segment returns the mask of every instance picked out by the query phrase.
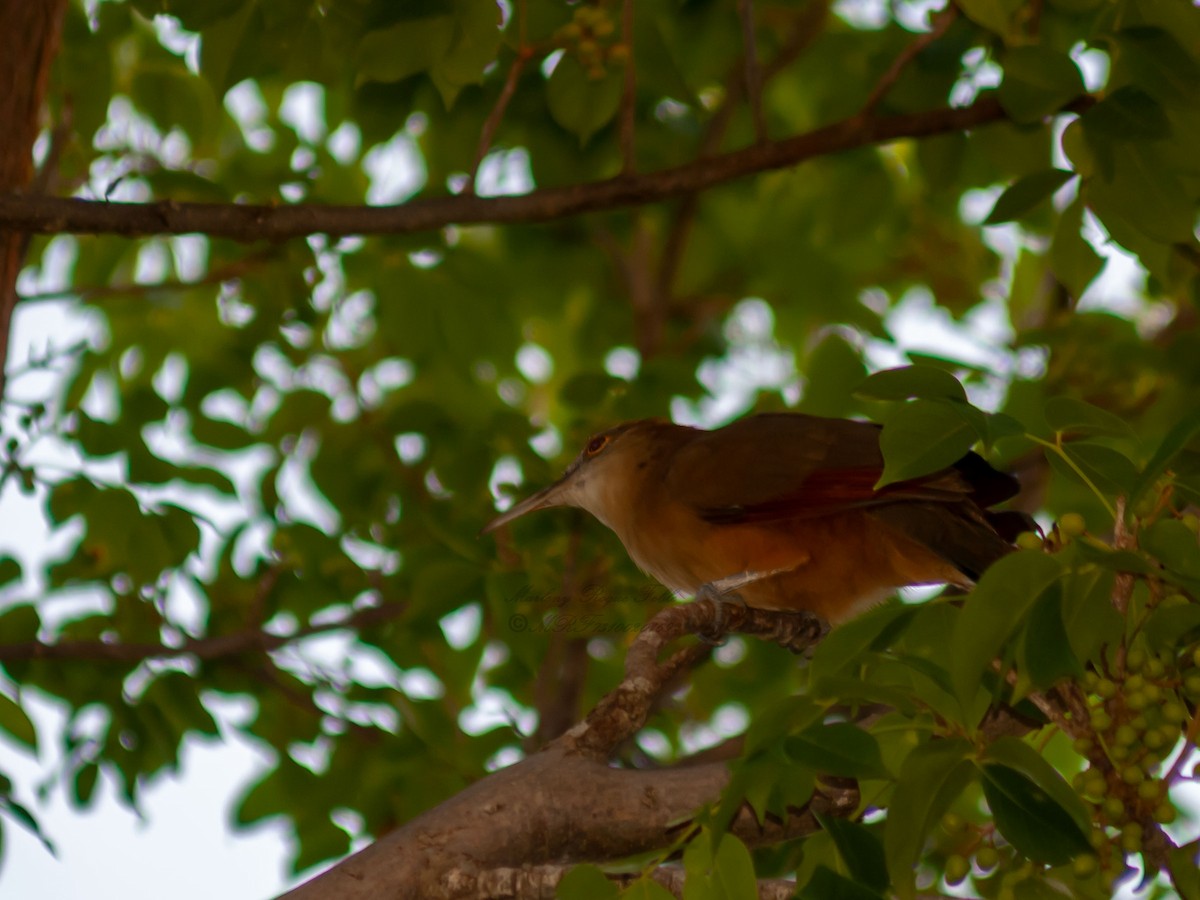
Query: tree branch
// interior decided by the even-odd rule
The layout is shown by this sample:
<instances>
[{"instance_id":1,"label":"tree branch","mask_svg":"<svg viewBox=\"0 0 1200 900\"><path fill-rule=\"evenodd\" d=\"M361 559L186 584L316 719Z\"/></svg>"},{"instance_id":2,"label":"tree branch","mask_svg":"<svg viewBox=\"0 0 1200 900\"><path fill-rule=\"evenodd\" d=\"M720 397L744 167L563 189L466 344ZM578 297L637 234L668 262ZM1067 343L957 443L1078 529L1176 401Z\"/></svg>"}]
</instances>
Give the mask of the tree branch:
<instances>
[{"instance_id":1,"label":"tree branch","mask_svg":"<svg viewBox=\"0 0 1200 900\"><path fill-rule=\"evenodd\" d=\"M762 105L762 75L757 56L753 0L738 0L738 13L742 31L745 90L751 111L756 143L761 144L766 143L768 139L766 125Z\"/></svg>"},{"instance_id":2,"label":"tree branch","mask_svg":"<svg viewBox=\"0 0 1200 900\"><path fill-rule=\"evenodd\" d=\"M177 647L151 643L136 644L99 641L65 641L54 643L30 641L0 646L0 663L36 660L56 660L137 663L152 659L163 659L189 656L204 660L236 656L251 652L266 652L314 635L350 628L370 627L396 618L408 608L405 603L391 602L359 610L341 621L305 626L288 635L278 635L259 630L250 630L224 635L187 640Z\"/></svg>"},{"instance_id":3,"label":"tree branch","mask_svg":"<svg viewBox=\"0 0 1200 900\"><path fill-rule=\"evenodd\" d=\"M504 867L473 874L464 873L461 877L452 877L453 896L483 898L505 897L520 900L555 900L559 883L571 867L563 865L545 865L541 866ZM686 876L686 872L675 864L654 869L648 876L676 897L682 898ZM794 895L796 882L785 879L759 879L757 896L762 900L787 900ZM611 874L609 879L624 889L641 877L636 874Z\"/></svg>"},{"instance_id":4,"label":"tree branch","mask_svg":"<svg viewBox=\"0 0 1200 900\"><path fill-rule=\"evenodd\" d=\"M39 119L51 64L57 53L67 0L43 0L34 4L21 0L0 0L0 118L6 134L0 144L0 192L18 192L30 185L33 175L33 146L39 130ZM16 283L28 243L27 229L9 228L0 220L0 398L5 394L5 373L12 316L17 302ZM51 168L55 161L47 159Z\"/></svg>"},{"instance_id":5,"label":"tree branch","mask_svg":"<svg viewBox=\"0 0 1200 900\"><path fill-rule=\"evenodd\" d=\"M958 15L958 8L952 3L934 17L930 31L920 36L905 47L896 57L876 84L860 112L862 116L870 116L910 63L931 44L944 35Z\"/></svg>"},{"instance_id":6,"label":"tree branch","mask_svg":"<svg viewBox=\"0 0 1200 900\"><path fill-rule=\"evenodd\" d=\"M731 630L764 635L798 648L824 630L809 616L722 605L706 600L668 607L656 615L634 641L626 658L626 677L583 721L543 750L485 778L286 895L291 900L364 900L376 897L474 897L486 895L479 890L500 870L534 872L530 867L611 861L670 846L698 810L717 802L730 776L723 761L648 771L612 768L607 752L642 727L655 699L680 669L708 648L698 644L685 647L660 664L657 657L668 642L690 632L714 628L720 619ZM805 807L762 821L744 804L730 823L730 831L751 846L773 843L818 830L815 814L851 815L859 803L857 788L823 786ZM501 896L542 896L515 892Z\"/></svg>"},{"instance_id":7,"label":"tree branch","mask_svg":"<svg viewBox=\"0 0 1200 900\"><path fill-rule=\"evenodd\" d=\"M124 203L8 194L0 197L0 228L37 233L105 233L131 235L198 233L244 241L277 241L319 233L332 235L399 234L435 230L451 224L544 222L595 211L649 204L684 195L759 172L790 166L812 158L904 138L917 138L974 128L1008 118L996 98L989 95L966 107L938 109L883 118L853 117L794 137L699 160L678 167L647 174L630 174L603 181L536 190L524 195L483 198L470 195L427 197L396 206L376 207L300 204L281 206L174 202ZM1088 94L1063 107L1074 112L1095 102Z\"/></svg>"}]
</instances>

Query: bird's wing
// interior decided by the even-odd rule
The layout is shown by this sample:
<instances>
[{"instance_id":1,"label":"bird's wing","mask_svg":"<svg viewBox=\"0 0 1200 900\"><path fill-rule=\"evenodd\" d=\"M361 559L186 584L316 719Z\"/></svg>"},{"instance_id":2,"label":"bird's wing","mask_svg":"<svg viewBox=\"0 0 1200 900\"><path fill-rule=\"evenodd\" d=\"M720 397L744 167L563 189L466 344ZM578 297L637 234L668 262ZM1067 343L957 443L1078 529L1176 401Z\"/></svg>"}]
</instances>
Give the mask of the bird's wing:
<instances>
[{"instance_id":1,"label":"bird's wing","mask_svg":"<svg viewBox=\"0 0 1200 900\"><path fill-rule=\"evenodd\" d=\"M953 467L919 478L874 489L883 469L878 425L790 413L775 413L746 417L716 431L702 433L675 453L666 472L666 487L670 496L694 509L702 518L715 523L749 522L821 516L848 510L908 500L955 502L972 498L981 489L974 482L982 477L982 470L965 472ZM1000 479L1008 479L979 459L978 464Z\"/></svg>"}]
</instances>

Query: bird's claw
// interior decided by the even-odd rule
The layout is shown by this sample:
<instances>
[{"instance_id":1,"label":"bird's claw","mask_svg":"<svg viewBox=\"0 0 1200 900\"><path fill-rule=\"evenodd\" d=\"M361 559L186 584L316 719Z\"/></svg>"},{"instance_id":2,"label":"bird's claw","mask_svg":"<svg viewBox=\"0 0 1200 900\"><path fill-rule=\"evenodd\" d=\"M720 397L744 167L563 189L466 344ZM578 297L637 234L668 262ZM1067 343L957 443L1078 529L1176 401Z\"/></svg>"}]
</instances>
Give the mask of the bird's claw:
<instances>
[{"instance_id":1,"label":"bird's claw","mask_svg":"<svg viewBox=\"0 0 1200 900\"><path fill-rule=\"evenodd\" d=\"M697 635L701 641L715 647L724 645L728 641L729 607L743 608L747 605L741 595L722 589L722 582L729 579L722 579L721 581L703 584L698 590L695 597L696 602L707 601L713 605L714 616L710 627L698 631Z\"/></svg>"},{"instance_id":2,"label":"bird's claw","mask_svg":"<svg viewBox=\"0 0 1200 900\"><path fill-rule=\"evenodd\" d=\"M697 633L701 640L714 646L721 646L727 641L729 607L744 608L748 605L738 592L742 587L785 571L784 568L761 572L746 571L703 584L697 591L695 599L699 601L706 600L713 604L715 612L714 621L711 628Z\"/></svg>"}]
</instances>

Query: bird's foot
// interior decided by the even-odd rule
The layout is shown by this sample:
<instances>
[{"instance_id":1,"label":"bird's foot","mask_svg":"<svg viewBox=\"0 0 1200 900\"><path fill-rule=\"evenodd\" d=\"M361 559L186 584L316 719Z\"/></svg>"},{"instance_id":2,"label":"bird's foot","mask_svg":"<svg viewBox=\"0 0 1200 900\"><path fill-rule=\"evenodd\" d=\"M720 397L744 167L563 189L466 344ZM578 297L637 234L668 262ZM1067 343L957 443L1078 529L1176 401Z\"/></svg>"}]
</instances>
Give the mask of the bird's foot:
<instances>
[{"instance_id":1,"label":"bird's foot","mask_svg":"<svg viewBox=\"0 0 1200 900\"><path fill-rule=\"evenodd\" d=\"M744 586L779 573L780 569L764 572L744 572L702 584L695 594L695 602L708 601L713 605L715 613L712 626L698 632L698 636L701 640L714 646L721 646L727 641L732 610L741 610L747 607L746 600L737 592Z\"/></svg>"}]
</instances>

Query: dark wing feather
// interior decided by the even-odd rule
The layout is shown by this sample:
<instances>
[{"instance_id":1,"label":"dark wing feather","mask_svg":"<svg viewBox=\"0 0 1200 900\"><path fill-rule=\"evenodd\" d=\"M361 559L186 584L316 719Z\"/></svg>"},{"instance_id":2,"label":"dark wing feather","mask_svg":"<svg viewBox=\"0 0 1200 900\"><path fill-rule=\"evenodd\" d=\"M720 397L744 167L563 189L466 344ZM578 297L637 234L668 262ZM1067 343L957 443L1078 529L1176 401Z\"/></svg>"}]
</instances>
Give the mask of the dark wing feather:
<instances>
[{"instance_id":1,"label":"dark wing feather","mask_svg":"<svg viewBox=\"0 0 1200 900\"><path fill-rule=\"evenodd\" d=\"M706 521L726 524L823 516L855 508L875 507L906 501L925 501L941 505L969 500L984 506L1015 494L1016 481L996 471L977 455L970 454L954 466L931 475L874 489L884 466L878 443L879 425L789 413L772 413L743 418L722 429L701 434L676 452L666 473L666 487L672 497L692 507Z\"/></svg>"}]
</instances>

